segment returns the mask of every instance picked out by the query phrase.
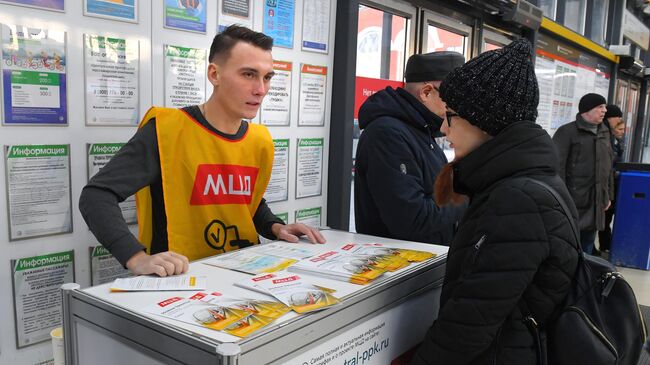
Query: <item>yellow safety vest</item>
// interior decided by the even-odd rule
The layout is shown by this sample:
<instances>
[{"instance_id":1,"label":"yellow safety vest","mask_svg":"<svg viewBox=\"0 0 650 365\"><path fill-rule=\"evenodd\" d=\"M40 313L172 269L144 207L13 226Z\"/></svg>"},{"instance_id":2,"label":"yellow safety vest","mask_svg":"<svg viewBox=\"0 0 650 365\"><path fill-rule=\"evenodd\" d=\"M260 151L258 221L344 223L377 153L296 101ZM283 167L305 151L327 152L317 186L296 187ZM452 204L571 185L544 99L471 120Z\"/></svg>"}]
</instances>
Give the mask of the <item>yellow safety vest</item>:
<instances>
[{"instance_id":1,"label":"yellow safety vest","mask_svg":"<svg viewBox=\"0 0 650 365\"><path fill-rule=\"evenodd\" d=\"M237 140L229 140L207 129L182 110L176 109L153 107L146 113L139 127L143 127L150 119L155 118L162 179L163 196L167 221L168 249L194 260L236 249L240 243L258 243L259 239L252 219L259 205L270 179L274 155L274 145L266 127L250 123L244 136ZM140 241L150 251L152 236L152 217L151 194L148 186L136 193Z\"/></svg>"}]
</instances>

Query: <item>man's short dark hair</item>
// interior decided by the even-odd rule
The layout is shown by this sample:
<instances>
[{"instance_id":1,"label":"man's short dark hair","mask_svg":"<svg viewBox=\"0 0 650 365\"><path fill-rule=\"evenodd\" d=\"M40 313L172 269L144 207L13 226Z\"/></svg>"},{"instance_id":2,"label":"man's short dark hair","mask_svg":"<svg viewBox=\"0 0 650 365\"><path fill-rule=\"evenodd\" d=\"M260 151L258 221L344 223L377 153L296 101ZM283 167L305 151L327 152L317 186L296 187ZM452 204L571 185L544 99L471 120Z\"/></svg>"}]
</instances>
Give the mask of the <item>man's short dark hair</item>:
<instances>
[{"instance_id":1,"label":"man's short dark hair","mask_svg":"<svg viewBox=\"0 0 650 365\"><path fill-rule=\"evenodd\" d=\"M268 36L263 33L254 31L246 27L235 24L233 24L224 29L224 31L216 35L213 40L210 50L209 59L210 62L221 61L225 60L230 56L230 52L235 45L239 42L245 42L262 49L266 51L271 51L273 46L273 38Z\"/></svg>"}]
</instances>

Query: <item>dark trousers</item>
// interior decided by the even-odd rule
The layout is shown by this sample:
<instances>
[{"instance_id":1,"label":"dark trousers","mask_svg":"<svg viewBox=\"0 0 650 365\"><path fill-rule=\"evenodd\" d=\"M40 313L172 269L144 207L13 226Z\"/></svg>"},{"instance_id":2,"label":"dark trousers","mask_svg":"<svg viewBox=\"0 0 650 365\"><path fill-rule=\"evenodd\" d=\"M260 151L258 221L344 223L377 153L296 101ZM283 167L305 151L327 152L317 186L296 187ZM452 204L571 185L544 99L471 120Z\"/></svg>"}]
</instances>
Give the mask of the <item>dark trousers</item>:
<instances>
[{"instance_id":1,"label":"dark trousers","mask_svg":"<svg viewBox=\"0 0 650 365\"><path fill-rule=\"evenodd\" d=\"M588 254L593 254L595 238L596 236L596 230L581 230L580 233L580 240L582 248L583 251Z\"/></svg>"},{"instance_id":2,"label":"dark trousers","mask_svg":"<svg viewBox=\"0 0 650 365\"><path fill-rule=\"evenodd\" d=\"M614 208L613 206L605 212L605 229L602 231L598 231L599 245L600 251L609 251L611 247L612 231L610 227L614 214Z\"/></svg>"}]
</instances>

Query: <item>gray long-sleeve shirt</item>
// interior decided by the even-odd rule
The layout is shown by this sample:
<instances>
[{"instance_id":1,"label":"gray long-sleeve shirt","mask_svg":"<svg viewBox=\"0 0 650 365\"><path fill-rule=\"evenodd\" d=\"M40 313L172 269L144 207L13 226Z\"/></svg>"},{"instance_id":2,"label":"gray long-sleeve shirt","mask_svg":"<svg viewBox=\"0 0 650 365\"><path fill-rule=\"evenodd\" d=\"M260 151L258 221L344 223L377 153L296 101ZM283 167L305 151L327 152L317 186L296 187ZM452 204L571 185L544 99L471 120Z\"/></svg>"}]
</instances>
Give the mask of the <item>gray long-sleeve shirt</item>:
<instances>
[{"instance_id":1,"label":"gray long-sleeve shirt","mask_svg":"<svg viewBox=\"0 0 650 365\"><path fill-rule=\"evenodd\" d=\"M82 191L79 203L79 208L88 226L99 242L111 252L123 266L135 254L145 249L129 229L118 204L144 187L150 186L152 201L152 224L153 234L150 254L167 251L168 247L165 212L155 119L152 119L135 134L120 150L89 182ZM269 239L275 239L270 227L275 223L285 223L273 214L263 198L253 217L253 221L258 233ZM189 115L209 130L225 138L236 140L244 136L248 128L248 122L242 122L237 134L232 135L225 134L212 127L202 114L197 106L191 106L184 109Z\"/></svg>"}]
</instances>

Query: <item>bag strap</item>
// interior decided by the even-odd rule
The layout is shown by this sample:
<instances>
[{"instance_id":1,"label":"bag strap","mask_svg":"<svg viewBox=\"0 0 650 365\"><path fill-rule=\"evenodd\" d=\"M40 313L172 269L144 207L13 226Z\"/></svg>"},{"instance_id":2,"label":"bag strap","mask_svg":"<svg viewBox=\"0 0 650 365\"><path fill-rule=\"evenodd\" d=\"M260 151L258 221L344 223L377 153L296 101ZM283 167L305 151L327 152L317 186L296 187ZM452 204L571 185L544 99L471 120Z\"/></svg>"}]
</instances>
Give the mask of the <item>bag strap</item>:
<instances>
[{"instance_id":1,"label":"bag strap","mask_svg":"<svg viewBox=\"0 0 650 365\"><path fill-rule=\"evenodd\" d=\"M541 365L547 364L545 330L544 332L534 318L528 306L522 298L518 304L519 309L523 316L522 320L533 337L535 344L537 356L537 363ZM519 179L530 182L542 187L552 195L561 207L562 211L569 221L573 233L576 240L578 253L581 258L584 255L580 244L579 232L574 221L569 212L570 211L564 199L560 196L558 192L545 182L528 177L522 177L517 179Z\"/></svg>"}]
</instances>

